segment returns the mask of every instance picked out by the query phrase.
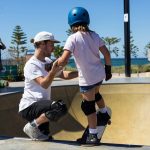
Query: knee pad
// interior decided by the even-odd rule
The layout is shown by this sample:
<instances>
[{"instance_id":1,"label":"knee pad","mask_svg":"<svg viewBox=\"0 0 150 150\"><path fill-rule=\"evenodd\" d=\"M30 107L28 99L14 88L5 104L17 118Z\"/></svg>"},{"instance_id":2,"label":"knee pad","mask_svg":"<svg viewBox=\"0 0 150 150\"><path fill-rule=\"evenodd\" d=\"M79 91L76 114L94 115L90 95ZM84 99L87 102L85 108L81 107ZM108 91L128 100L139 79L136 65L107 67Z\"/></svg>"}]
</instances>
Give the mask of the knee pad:
<instances>
[{"instance_id":1,"label":"knee pad","mask_svg":"<svg viewBox=\"0 0 150 150\"><path fill-rule=\"evenodd\" d=\"M101 100L102 98L102 96L99 92L95 94L95 102L97 102Z\"/></svg>"},{"instance_id":2,"label":"knee pad","mask_svg":"<svg viewBox=\"0 0 150 150\"><path fill-rule=\"evenodd\" d=\"M48 110L45 114L46 117L51 121L57 121L63 116L67 113L67 109L66 104L61 100L60 100L53 102L51 105L50 110Z\"/></svg>"},{"instance_id":3,"label":"knee pad","mask_svg":"<svg viewBox=\"0 0 150 150\"><path fill-rule=\"evenodd\" d=\"M81 108L82 110L86 116L91 114L95 112L96 112L95 103L95 101L91 101L83 100L81 104Z\"/></svg>"}]
</instances>

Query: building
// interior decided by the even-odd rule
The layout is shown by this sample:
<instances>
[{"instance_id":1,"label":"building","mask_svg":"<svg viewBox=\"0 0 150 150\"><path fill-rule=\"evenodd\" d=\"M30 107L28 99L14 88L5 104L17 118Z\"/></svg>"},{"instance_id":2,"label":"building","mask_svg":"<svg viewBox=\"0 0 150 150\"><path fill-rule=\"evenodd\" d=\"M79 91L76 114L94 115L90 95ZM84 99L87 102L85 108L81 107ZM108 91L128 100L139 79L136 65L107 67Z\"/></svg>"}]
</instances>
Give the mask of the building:
<instances>
[{"instance_id":1,"label":"building","mask_svg":"<svg viewBox=\"0 0 150 150\"><path fill-rule=\"evenodd\" d=\"M26 63L34 54L35 50L33 49L29 49L31 50L27 50L26 55Z\"/></svg>"}]
</instances>

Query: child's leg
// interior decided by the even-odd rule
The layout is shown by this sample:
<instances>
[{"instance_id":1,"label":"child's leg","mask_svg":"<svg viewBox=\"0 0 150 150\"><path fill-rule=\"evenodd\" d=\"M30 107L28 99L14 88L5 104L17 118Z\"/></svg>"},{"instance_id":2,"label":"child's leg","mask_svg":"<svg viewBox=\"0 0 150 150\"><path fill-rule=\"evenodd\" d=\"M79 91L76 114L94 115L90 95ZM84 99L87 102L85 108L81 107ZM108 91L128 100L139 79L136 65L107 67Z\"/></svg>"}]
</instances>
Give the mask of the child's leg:
<instances>
[{"instance_id":1,"label":"child's leg","mask_svg":"<svg viewBox=\"0 0 150 150\"><path fill-rule=\"evenodd\" d=\"M79 138L79 143L86 144L88 144L93 145L98 144L99 140L98 142L97 133L97 118L95 104L95 88L93 88L83 93L82 94L83 100L81 106L82 109L84 113L87 117L88 123L89 126L87 136L83 139L85 140L81 140L81 143Z\"/></svg>"},{"instance_id":2,"label":"child's leg","mask_svg":"<svg viewBox=\"0 0 150 150\"><path fill-rule=\"evenodd\" d=\"M95 89L95 100L100 112L103 113L107 113L108 110L105 104L105 102L99 91L100 90L100 86L97 86ZM108 120L108 124L111 124L111 122L112 121Z\"/></svg>"},{"instance_id":3,"label":"child's leg","mask_svg":"<svg viewBox=\"0 0 150 150\"><path fill-rule=\"evenodd\" d=\"M99 91L100 87L101 86L97 86L95 89L95 99L97 106L98 104L99 110L97 112L97 125L98 139L101 140L101 139L106 127L106 125L111 123L110 119L111 117L111 112L108 112L112 110L111 109L106 107L104 100Z\"/></svg>"},{"instance_id":4,"label":"child's leg","mask_svg":"<svg viewBox=\"0 0 150 150\"><path fill-rule=\"evenodd\" d=\"M93 98L93 92L92 91L90 91L90 93L86 93L84 95L82 95L84 99L88 99L89 101L90 99L95 99L95 101L97 104L99 108L99 110L97 111L96 118L97 119L97 130L96 131L97 132L97 138L99 139L98 142L100 142L101 137L101 138L105 129L106 125L109 122L110 116L107 114L107 107L105 106L105 103L100 93L99 93L100 86L97 86L91 90L94 90L94 98ZM90 130L91 127L95 127L95 123L94 126L91 126L91 124L93 125L92 123L92 120L89 119L88 122L89 124L85 130L81 138L77 139L77 142L78 142L82 144L82 143L86 143L87 138L90 132L91 133ZM92 95L92 97L89 96ZM93 119L93 116L92 119ZM92 92L92 94L91 93ZM90 97L90 98L89 97ZM88 98L89 98L89 99ZM90 117L89 117L90 118ZM91 124L90 123L91 123Z\"/></svg>"},{"instance_id":5,"label":"child's leg","mask_svg":"<svg viewBox=\"0 0 150 150\"><path fill-rule=\"evenodd\" d=\"M99 92L100 88L100 86L96 86L98 87L95 87L95 99L96 103L100 109L107 107L106 106L103 98Z\"/></svg>"},{"instance_id":6,"label":"child's leg","mask_svg":"<svg viewBox=\"0 0 150 150\"><path fill-rule=\"evenodd\" d=\"M83 100L82 105L81 107L83 111L87 117L89 126L89 128L94 129L96 129L97 123L96 111L95 106L95 88L92 89L87 92L83 93L82 94Z\"/></svg>"}]
</instances>

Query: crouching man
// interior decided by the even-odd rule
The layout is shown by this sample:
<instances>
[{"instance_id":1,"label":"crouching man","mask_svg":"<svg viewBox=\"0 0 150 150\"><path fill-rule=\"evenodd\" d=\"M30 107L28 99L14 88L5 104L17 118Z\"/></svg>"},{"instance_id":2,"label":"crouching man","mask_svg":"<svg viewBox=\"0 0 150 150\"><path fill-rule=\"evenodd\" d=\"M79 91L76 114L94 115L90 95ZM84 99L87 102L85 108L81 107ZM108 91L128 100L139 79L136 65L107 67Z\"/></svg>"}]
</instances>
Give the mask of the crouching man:
<instances>
[{"instance_id":1,"label":"crouching man","mask_svg":"<svg viewBox=\"0 0 150 150\"><path fill-rule=\"evenodd\" d=\"M54 43L59 43L59 41L55 40L55 39L52 33L47 32L43 31L44 32L40 32L30 41L34 44L35 50L35 52L33 56L29 59L25 65L24 69L25 83L24 93L23 94L19 104L19 113L23 119L27 120L29 122L24 126L23 130L31 139L36 140L47 140L53 138L50 136L49 127L49 122L52 121L56 121L67 113L67 108L65 104L62 100L54 101L51 100L51 84L56 74L60 77L64 79L70 79L74 78L78 76L77 72L62 71L62 67L57 65L57 60L54 62L50 64L50 61L47 59L50 58L51 54L54 50Z\"/></svg>"}]
</instances>

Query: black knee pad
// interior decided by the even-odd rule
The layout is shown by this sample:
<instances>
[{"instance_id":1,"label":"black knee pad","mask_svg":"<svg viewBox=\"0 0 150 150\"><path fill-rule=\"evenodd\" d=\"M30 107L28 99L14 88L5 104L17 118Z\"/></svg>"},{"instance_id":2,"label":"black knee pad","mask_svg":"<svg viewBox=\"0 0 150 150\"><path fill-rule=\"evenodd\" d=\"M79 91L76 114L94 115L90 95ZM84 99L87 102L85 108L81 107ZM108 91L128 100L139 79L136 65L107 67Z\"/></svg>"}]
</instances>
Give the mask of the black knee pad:
<instances>
[{"instance_id":1,"label":"black knee pad","mask_svg":"<svg viewBox=\"0 0 150 150\"><path fill-rule=\"evenodd\" d=\"M95 94L95 102L97 102L101 100L102 98L102 96L99 92Z\"/></svg>"},{"instance_id":2,"label":"black knee pad","mask_svg":"<svg viewBox=\"0 0 150 150\"><path fill-rule=\"evenodd\" d=\"M53 102L51 105L50 110L45 113L45 116L51 121L57 121L63 116L67 113L67 109L66 104L61 100L60 100Z\"/></svg>"},{"instance_id":3,"label":"black knee pad","mask_svg":"<svg viewBox=\"0 0 150 150\"><path fill-rule=\"evenodd\" d=\"M91 101L83 100L81 104L82 111L83 111L86 116L91 114L95 112L96 112L95 104L95 100Z\"/></svg>"}]
</instances>

